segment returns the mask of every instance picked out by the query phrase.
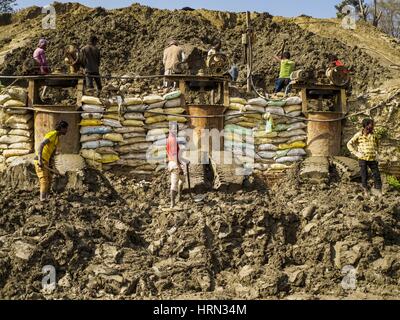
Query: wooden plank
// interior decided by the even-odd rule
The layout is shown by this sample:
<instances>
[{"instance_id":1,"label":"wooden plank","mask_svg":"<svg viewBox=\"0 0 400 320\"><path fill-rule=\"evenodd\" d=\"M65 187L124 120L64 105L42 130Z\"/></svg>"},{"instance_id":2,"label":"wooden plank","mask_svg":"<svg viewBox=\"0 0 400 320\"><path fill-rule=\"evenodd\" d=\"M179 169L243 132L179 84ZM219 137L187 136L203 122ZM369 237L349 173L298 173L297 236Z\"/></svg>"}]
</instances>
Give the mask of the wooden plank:
<instances>
[{"instance_id":1,"label":"wooden plank","mask_svg":"<svg viewBox=\"0 0 400 320\"><path fill-rule=\"evenodd\" d=\"M211 81L216 82L221 82L225 81L225 78L223 77L211 76L200 76L188 75L190 76L184 75L166 75L163 77L167 80L172 81L178 81L183 80L187 82L194 81L203 82L203 81L207 82Z\"/></svg>"},{"instance_id":2,"label":"wooden plank","mask_svg":"<svg viewBox=\"0 0 400 320\"><path fill-rule=\"evenodd\" d=\"M339 100L340 98L341 111L343 114L347 114L348 112L347 102L347 98L345 89L341 89L340 94Z\"/></svg>"},{"instance_id":3,"label":"wooden plank","mask_svg":"<svg viewBox=\"0 0 400 320\"><path fill-rule=\"evenodd\" d=\"M53 108L57 109L64 108L70 108L75 106L73 105L68 105L52 104L35 104L34 103L33 108L43 108L41 109L49 108Z\"/></svg>"},{"instance_id":4,"label":"wooden plank","mask_svg":"<svg viewBox=\"0 0 400 320\"><path fill-rule=\"evenodd\" d=\"M292 87L296 89L301 89L305 88L311 90L332 90L339 91L343 89L340 87L335 86L331 85L322 85L314 84L310 85L304 84L293 84Z\"/></svg>"},{"instance_id":5,"label":"wooden plank","mask_svg":"<svg viewBox=\"0 0 400 320\"><path fill-rule=\"evenodd\" d=\"M307 92L306 90L308 89L303 88L300 93L300 96L302 100L302 113L306 115L307 115L308 111L308 103L307 96Z\"/></svg>"},{"instance_id":6,"label":"wooden plank","mask_svg":"<svg viewBox=\"0 0 400 320\"><path fill-rule=\"evenodd\" d=\"M82 79L85 77L82 75L38 75L36 76L0 76L0 79L10 79L29 80L75 80Z\"/></svg>"},{"instance_id":7,"label":"wooden plank","mask_svg":"<svg viewBox=\"0 0 400 320\"><path fill-rule=\"evenodd\" d=\"M35 99L35 81L33 80L29 80L28 85L28 100L27 105L29 108L33 108Z\"/></svg>"}]
</instances>

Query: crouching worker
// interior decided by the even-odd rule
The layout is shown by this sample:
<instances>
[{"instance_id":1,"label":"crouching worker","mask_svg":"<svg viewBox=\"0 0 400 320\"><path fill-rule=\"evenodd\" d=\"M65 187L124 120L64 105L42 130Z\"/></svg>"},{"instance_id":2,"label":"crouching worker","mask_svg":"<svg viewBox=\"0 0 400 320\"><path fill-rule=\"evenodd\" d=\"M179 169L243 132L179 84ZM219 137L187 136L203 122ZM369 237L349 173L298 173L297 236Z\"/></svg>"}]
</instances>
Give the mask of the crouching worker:
<instances>
[{"instance_id":1,"label":"crouching worker","mask_svg":"<svg viewBox=\"0 0 400 320\"><path fill-rule=\"evenodd\" d=\"M35 167L36 173L39 179L40 187L40 201L45 201L48 195L49 190L51 185L51 171L54 171L50 167L51 161L59 144L59 136L66 134L68 129L68 123L65 121L61 121L56 124L55 130L51 131L45 135L44 139L40 145L35 157Z\"/></svg>"},{"instance_id":2,"label":"crouching worker","mask_svg":"<svg viewBox=\"0 0 400 320\"><path fill-rule=\"evenodd\" d=\"M360 132L356 133L352 139L348 142L347 146L350 152L358 158L360 167L360 172L362 181L362 185L364 189L364 194L367 198L369 196L368 181L368 168L371 168L374 184L373 195L382 196L382 183L377 158L379 145L378 144L378 140L374 132L374 121L368 118L363 120L362 124L363 128Z\"/></svg>"},{"instance_id":3,"label":"crouching worker","mask_svg":"<svg viewBox=\"0 0 400 320\"><path fill-rule=\"evenodd\" d=\"M180 150L177 139L178 135L178 126L177 122L170 122L169 129L169 135L167 141L167 147L166 145L168 160L168 170L171 176L171 189L170 193L171 199L171 203L170 208L174 208L176 203L180 201L181 193L183 186L183 177L182 160L180 157Z\"/></svg>"}]
</instances>

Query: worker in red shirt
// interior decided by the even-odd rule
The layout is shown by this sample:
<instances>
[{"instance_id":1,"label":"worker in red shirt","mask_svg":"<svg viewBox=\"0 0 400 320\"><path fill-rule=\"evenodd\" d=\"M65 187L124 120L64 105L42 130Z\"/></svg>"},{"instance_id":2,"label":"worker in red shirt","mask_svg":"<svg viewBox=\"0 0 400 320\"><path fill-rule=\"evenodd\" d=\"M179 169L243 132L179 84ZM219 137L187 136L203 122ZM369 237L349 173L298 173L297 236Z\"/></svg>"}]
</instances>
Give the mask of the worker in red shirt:
<instances>
[{"instance_id":1,"label":"worker in red shirt","mask_svg":"<svg viewBox=\"0 0 400 320\"><path fill-rule=\"evenodd\" d=\"M329 66L330 68L339 67L345 67L345 64L340 60L339 60L338 56L334 54L330 54L328 57L329 61ZM348 71L347 68L342 68L341 72L348 73L349 73L349 69Z\"/></svg>"},{"instance_id":2,"label":"worker in red shirt","mask_svg":"<svg viewBox=\"0 0 400 320\"><path fill-rule=\"evenodd\" d=\"M171 204L170 209L174 208L176 203L175 200L178 195L177 202L181 201L180 200L181 191L183 186L183 171L180 156L180 150L179 145L177 140L178 132L178 126L177 122L170 122L169 129L169 134L166 147L168 160L168 170L171 175Z\"/></svg>"}]
</instances>

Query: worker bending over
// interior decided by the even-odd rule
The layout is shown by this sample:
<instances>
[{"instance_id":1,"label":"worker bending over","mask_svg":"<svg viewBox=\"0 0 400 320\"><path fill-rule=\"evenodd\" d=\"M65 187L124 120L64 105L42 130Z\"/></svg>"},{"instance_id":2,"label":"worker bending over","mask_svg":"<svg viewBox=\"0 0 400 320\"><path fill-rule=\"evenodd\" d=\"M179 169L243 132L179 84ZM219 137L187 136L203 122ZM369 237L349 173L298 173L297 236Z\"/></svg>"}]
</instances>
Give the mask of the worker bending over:
<instances>
[{"instance_id":1,"label":"worker bending over","mask_svg":"<svg viewBox=\"0 0 400 320\"><path fill-rule=\"evenodd\" d=\"M373 195L382 196L382 183L377 158L379 146L377 137L374 133L374 121L368 118L363 120L362 124L363 128L360 132L356 133L352 139L347 144L349 151L359 159L360 171L362 181L362 185L364 189L364 194L367 198L369 196L368 181L368 166L371 170L374 181Z\"/></svg>"},{"instance_id":2,"label":"worker bending over","mask_svg":"<svg viewBox=\"0 0 400 320\"><path fill-rule=\"evenodd\" d=\"M221 52L222 44L220 40L217 40L213 45L211 49L208 51L207 58L209 59L212 55L219 54L224 54Z\"/></svg>"},{"instance_id":3,"label":"worker bending over","mask_svg":"<svg viewBox=\"0 0 400 320\"><path fill-rule=\"evenodd\" d=\"M36 172L39 179L40 185L40 201L45 201L48 195L49 190L51 185L51 171L55 170L50 167L57 148L59 144L59 136L65 135L68 130L68 123L65 121L61 121L56 124L55 130L51 131L45 135L44 139L40 145L38 149L36 154L34 163Z\"/></svg>"},{"instance_id":4,"label":"worker bending over","mask_svg":"<svg viewBox=\"0 0 400 320\"><path fill-rule=\"evenodd\" d=\"M46 75L50 73L50 69L47 61L45 51L47 47L47 40L45 39L40 39L38 44L38 48L36 48L33 54L33 58L35 62L40 74L42 75Z\"/></svg>"},{"instance_id":5,"label":"worker bending over","mask_svg":"<svg viewBox=\"0 0 400 320\"><path fill-rule=\"evenodd\" d=\"M183 185L183 172L181 160L180 155L180 150L177 138L178 136L178 126L177 122L170 122L169 127L169 134L166 147L167 151L168 163L168 170L171 175L171 189L170 193L171 199L171 204L170 208L174 208L176 203L176 198L178 195L177 202L181 201L180 200L181 192Z\"/></svg>"},{"instance_id":6,"label":"worker bending over","mask_svg":"<svg viewBox=\"0 0 400 320\"><path fill-rule=\"evenodd\" d=\"M79 56L79 52L78 48L74 45L68 45L65 52L65 58L64 60L68 68L68 73L71 74L75 74L79 72L80 68Z\"/></svg>"},{"instance_id":7,"label":"worker bending over","mask_svg":"<svg viewBox=\"0 0 400 320\"><path fill-rule=\"evenodd\" d=\"M274 93L277 93L282 91L282 89L286 88L289 86L290 82L290 76L291 74L294 70L295 66L295 62L291 60L290 61L291 56L289 52L288 53L287 51L283 53L281 57L277 56L273 57L279 62L280 62L280 72L279 77L275 82L275 86Z\"/></svg>"}]
</instances>

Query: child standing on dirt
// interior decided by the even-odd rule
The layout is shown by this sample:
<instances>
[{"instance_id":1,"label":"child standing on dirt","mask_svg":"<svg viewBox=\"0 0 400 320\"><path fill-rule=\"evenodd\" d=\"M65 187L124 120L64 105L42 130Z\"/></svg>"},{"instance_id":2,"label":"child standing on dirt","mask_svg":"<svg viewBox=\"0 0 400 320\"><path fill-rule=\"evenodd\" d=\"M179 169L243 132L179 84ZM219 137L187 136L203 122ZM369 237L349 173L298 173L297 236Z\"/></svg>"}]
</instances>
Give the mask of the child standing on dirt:
<instances>
[{"instance_id":1,"label":"child standing on dirt","mask_svg":"<svg viewBox=\"0 0 400 320\"><path fill-rule=\"evenodd\" d=\"M377 158L379 146L377 137L374 133L374 120L367 118L362 121L363 130L357 133L356 133L352 139L347 143L348 150L357 157L359 161L361 178L365 196L369 197L368 178L368 168L371 169L374 182L374 186L373 193L378 196L382 196L382 183Z\"/></svg>"},{"instance_id":2,"label":"child standing on dirt","mask_svg":"<svg viewBox=\"0 0 400 320\"><path fill-rule=\"evenodd\" d=\"M50 188L51 182L51 172L54 170L50 168L50 163L52 159L59 144L59 136L66 135L68 128L68 123L65 121L61 121L57 123L55 130L51 131L45 135L44 139L40 145L35 157L35 161L34 161L36 173L39 179L40 185L40 201L45 201L47 197Z\"/></svg>"}]
</instances>

